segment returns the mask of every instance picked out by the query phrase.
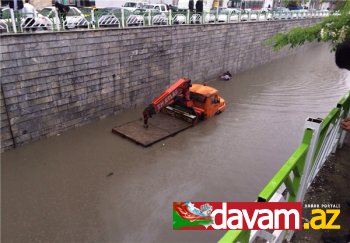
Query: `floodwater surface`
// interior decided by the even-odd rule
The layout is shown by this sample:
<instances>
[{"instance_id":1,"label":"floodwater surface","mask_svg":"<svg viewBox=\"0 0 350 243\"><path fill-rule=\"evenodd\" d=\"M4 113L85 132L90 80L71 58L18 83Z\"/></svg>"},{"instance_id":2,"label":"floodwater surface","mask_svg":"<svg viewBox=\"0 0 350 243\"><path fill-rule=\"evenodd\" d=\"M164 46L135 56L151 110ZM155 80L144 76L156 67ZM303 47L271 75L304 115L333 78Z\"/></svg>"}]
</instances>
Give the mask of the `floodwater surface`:
<instances>
[{"instance_id":1,"label":"floodwater surface","mask_svg":"<svg viewBox=\"0 0 350 243\"><path fill-rule=\"evenodd\" d=\"M305 118L310 117L324 117L337 102L350 88L350 72L339 70L334 63L334 53L330 53L328 45L316 45L306 51L236 75L229 81L213 80L208 84L218 89L227 102L227 109L222 114L148 148L144 148L111 133L112 127L141 117L142 109L136 109L63 133L59 136L41 140L2 154L2 242L193 242L216 242L225 231L172 231L172 201L254 201L259 192L297 147L301 139Z\"/></svg>"}]
</instances>

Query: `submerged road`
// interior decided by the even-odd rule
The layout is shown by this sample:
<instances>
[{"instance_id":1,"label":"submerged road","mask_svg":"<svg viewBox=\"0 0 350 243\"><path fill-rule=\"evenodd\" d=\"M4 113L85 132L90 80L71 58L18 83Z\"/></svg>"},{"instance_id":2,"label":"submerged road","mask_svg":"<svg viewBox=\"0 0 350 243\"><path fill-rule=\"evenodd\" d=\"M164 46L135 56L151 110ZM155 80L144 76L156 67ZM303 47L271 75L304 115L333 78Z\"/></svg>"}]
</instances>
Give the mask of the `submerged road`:
<instances>
[{"instance_id":1,"label":"submerged road","mask_svg":"<svg viewBox=\"0 0 350 243\"><path fill-rule=\"evenodd\" d=\"M254 201L259 192L296 148L301 138L305 119L309 117L324 117L337 102L350 89L350 73L338 69L334 63L334 53L330 53L327 45L317 45L306 51L236 75L229 81L213 80L208 84L219 89L227 104L227 110L222 114L148 148L144 148L111 133L111 127L139 118L143 109L134 110L66 132L58 136L42 140L2 154L1 176L2 188L2 242L183 242L215 242L225 233L221 231L172 231L172 201Z\"/></svg>"}]
</instances>

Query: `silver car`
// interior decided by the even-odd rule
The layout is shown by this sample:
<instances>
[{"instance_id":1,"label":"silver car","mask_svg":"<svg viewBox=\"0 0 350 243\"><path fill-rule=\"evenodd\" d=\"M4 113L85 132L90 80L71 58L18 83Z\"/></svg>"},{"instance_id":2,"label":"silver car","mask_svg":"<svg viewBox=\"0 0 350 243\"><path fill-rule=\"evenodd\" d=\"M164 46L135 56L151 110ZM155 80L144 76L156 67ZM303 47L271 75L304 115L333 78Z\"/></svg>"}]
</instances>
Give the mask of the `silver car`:
<instances>
[{"instance_id":1,"label":"silver car","mask_svg":"<svg viewBox=\"0 0 350 243\"><path fill-rule=\"evenodd\" d=\"M87 28L89 27L89 23L82 12L77 8L75 7L70 7L70 8L64 20L64 16L58 14L59 20L57 23L56 12L56 8L54 7L47 7L43 9L39 12L44 16L45 16L51 20L53 24L57 25L58 24L61 28L61 24L64 28L68 29L77 28Z\"/></svg>"}]
</instances>

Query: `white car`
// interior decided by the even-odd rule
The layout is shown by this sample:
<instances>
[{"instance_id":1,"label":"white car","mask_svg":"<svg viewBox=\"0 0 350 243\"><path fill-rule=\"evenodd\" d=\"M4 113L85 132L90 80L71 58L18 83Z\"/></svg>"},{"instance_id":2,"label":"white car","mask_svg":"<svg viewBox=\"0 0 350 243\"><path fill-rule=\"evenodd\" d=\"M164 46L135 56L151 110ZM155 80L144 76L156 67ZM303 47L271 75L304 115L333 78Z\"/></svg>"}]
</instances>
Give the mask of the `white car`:
<instances>
[{"instance_id":1,"label":"white car","mask_svg":"<svg viewBox=\"0 0 350 243\"><path fill-rule=\"evenodd\" d=\"M82 12L77 8L75 7L70 7L70 8L66 16L66 20L60 19L59 24L58 22L59 25L63 24L64 28L68 29L77 28L87 28L89 27L89 23ZM56 24L56 8L54 7L46 7L40 11L41 14L46 17L50 19L50 21L54 24Z\"/></svg>"},{"instance_id":2,"label":"white car","mask_svg":"<svg viewBox=\"0 0 350 243\"><path fill-rule=\"evenodd\" d=\"M302 18L306 18L309 12L308 10L300 10L299 12L299 16Z\"/></svg>"},{"instance_id":3,"label":"white car","mask_svg":"<svg viewBox=\"0 0 350 243\"><path fill-rule=\"evenodd\" d=\"M151 10L155 10L160 12L161 13L168 13L168 12L167 8L165 4L146 4L144 5L143 5L142 9Z\"/></svg>"},{"instance_id":4,"label":"white car","mask_svg":"<svg viewBox=\"0 0 350 243\"><path fill-rule=\"evenodd\" d=\"M152 17L152 25L168 25L168 18L163 14L159 14L161 13L154 15Z\"/></svg>"},{"instance_id":5,"label":"white car","mask_svg":"<svg viewBox=\"0 0 350 243\"><path fill-rule=\"evenodd\" d=\"M172 20L173 24L186 24L186 16L184 14L178 13L177 15L176 13ZM194 21L192 21L192 16L191 18L191 23L197 23ZM200 20L200 16L199 14L199 18ZM198 23L200 23L199 21Z\"/></svg>"},{"instance_id":6,"label":"white car","mask_svg":"<svg viewBox=\"0 0 350 243\"><path fill-rule=\"evenodd\" d=\"M137 9L143 8L144 5L148 3L146 2L133 1L129 1L125 3L122 7L124 9L132 12L136 10Z\"/></svg>"},{"instance_id":7,"label":"white car","mask_svg":"<svg viewBox=\"0 0 350 243\"><path fill-rule=\"evenodd\" d=\"M9 30L11 27L12 21L11 22L10 12L9 8L0 8L0 33L5 32L9 32Z\"/></svg>"},{"instance_id":8,"label":"white car","mask_svg":"<svg viewBox=\"0 0 350 243\"><path fill-rule=\"evenodd\" d=\"M292 16L287 13L289 12L283 11L278 11L274 13L274 19L277 20L284 20L288 18L288 16Z\"/></svg>"},{"instance_id":9,"label":"white car","mask_svg":"<svg viewBox=\"0 0 350 243\"><path fill-rule=\"evenodd\" d=\"M266 20L272 20L273 18L273 13L270 11L269 10L266 14Z\"/></svg>"},{"instance_id":10,"label":"white car","mask_svg":"<svg viewBox=\"0 0 350 243\"><path fill-rule=\"evenodd\" d=\"M216 10L211 10L210 12L206 12L202 13L204 14L204 23L214 23L216 19Z\"/></svg>"},{"instance_id":11,"label":"white car","mask_svg":"<svg viewBox=\"0 0 350 243\"><path fill-rule=\"evenodd\" d=\"M200 24L202 21L202 16L199 14L193 14L190 19L190 23L193 24Z\"/></svg>"},{"instance_id":12,"label":"white car","mask_svg":"<svg viewBox=\"0 0 350 243\"><path fill-rule=\"evenodd\" d=\"M298 15L299 11L297 10L291 10L291 19L297 19L298 17Z\"/></svg>"},{"instance_id":13,"label":"white car","mask_svg":"<svg viewBox=\"0 0 350 243\"><path fill-rule=\"evenodd\" d=\"M94 9L94 21L91 21L93 25L94 24L97 23L97 26L100 27L120 27L121 24L119 19L121 15L121 9L119 8L101 8L99 9Z\"/></svg>"},{"instance_id":14,"label":"white car","mask_svg":"<svg viewBox=\"0 0 350 243\"><path fill-rule=\"evenodd\" d=\"M241 14L241 21L248 21L249 19L249 12L247 11L242 11Z\"/></svg>"},{"instance_id":15,"label":"white car","mask_svg":"<svg viewBox=\"0 0 350 243\"><path fill-rule=\"evenodd\" d=\"M262 11L258 12L258 20L261 21L266 21L267 19L267 12L263 11L265 12L260 12Z\"/></svg>"},{"instance_id":16,"label":"white car","mask_svg":"<svg viewBox=\"0 0 350 243\"><path fill-rule=\"evenodd\" d=\"M329 16L330 15L330 11L328 10L322 10L321 15L322 16Z\"/></svg>"},{"instance_id":17,"label":"white car","mask_svg":"<svg viewBox=\"0 0 350 243\"><path fill-rule=\"evenodd\" d=\"M228 8L224 9L221 9L217 17L217 21L220 22L225 22L229 21L230 22L234 22L239 21L240 10L232 8Z\"/></svg>"},{"instance_id":18,"label":"white car","mask_svg":"<svg viewBox=\"0 0 350 243\"><path fill-rule=\"evenodd\" d=\"M20 18L21 22L20 26L22 30L24 30L29 29L33 31L40 30L52 30L53 28L52 23L49 18L46 17L42 15L36 11L36 17L35 17L33 22L26 22L26 19L30 17L20 13ZM11 28L12 30L12 22L11 18L10 9L8 8L1 8L1 13L0 28L2 32L6 31L7 33Z\"/></svg>"},{"instance_id":19,"label":"white car","mask_svg":"<svg viewBox=\"0 0 350 243\"><path fill-rule=\"evenodd\" d=\"M145 25L145 16L146 12L145 10L137 9L130 15L129 16L126 21L128 27L129 26L141 26Z\"/></svg>"},{"instance_id":20,"label":"white car","mask_svg":"<svg viewBox=\"0 0 350 243\"><path fill-rule=\"evenodd\" d=\"M168 20L167 16L163 13L160 13L159 10L153 9L136 9L127 19L127 26L134 26L155 25L166 25L168 24Z\"/></svg>"},{"instance_id":21,"label":"white car","mask_svg":"<svg viewBox=\"0 0 350 243\"><path fill-rule=\"evenodd\" d=\"M258 12L254 11L250 11L249 14L250 15L249 18L250 21L254 21L258 20Z\"/></svg>"}]
</instances>

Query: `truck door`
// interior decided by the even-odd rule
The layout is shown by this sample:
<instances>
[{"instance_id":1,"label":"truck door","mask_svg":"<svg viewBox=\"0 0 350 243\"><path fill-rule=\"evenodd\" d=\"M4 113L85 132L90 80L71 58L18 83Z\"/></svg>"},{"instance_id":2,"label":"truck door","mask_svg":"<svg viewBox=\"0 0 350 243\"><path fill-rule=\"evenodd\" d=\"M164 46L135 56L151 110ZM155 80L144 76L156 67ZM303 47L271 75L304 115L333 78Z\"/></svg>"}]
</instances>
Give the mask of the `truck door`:
<instances>
[{"instance_id":1,"label":"truck door","mask_svg":"<svg viewBox=\"0 0 350 243\"><path fill-rule=\"evenodd\" d=\"M215 94L211 96L209 100L208 98L208 102L210 102L210 104L208 104L207 109L207 116L208 118L214 116L218 110L219 109L220 99L217 94Z\"/></svg>"}]
</instances>

